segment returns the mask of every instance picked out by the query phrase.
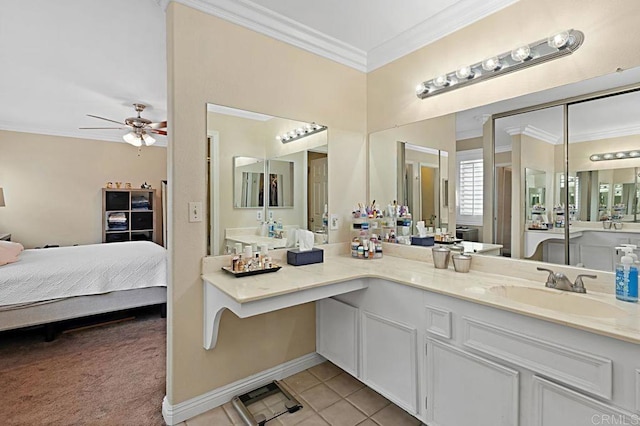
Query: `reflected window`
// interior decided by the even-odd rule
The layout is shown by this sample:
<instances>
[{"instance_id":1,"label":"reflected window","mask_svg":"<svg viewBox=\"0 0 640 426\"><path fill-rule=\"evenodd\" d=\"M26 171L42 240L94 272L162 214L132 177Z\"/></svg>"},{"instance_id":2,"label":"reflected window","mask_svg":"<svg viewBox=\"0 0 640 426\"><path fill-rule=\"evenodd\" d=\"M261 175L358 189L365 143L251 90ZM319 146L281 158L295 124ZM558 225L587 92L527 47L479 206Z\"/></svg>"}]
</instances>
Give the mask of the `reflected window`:
<instances>
[{"instance_id":1,"label":"reflected window","mask_svg":"<svg viewBox=\"0 0 640 426\"><path fill-rule=\"evenodd\" d=\"M482 225L483 215L483 162L481 149L480 151L473 150L473 152L467 152L463 151L458 153L458 165L457 169L458 173L457 180L458 195L457 210L457 223L467 225Z\"/></svg>"}]
</instances>

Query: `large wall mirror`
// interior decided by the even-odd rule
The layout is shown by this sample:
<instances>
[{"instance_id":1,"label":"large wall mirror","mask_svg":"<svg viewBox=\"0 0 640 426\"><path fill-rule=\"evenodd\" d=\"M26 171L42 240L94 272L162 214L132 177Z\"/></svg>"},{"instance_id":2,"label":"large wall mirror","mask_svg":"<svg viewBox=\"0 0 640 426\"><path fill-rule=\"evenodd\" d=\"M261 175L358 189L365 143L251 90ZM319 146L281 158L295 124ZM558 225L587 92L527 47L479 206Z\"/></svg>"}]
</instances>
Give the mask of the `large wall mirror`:
<instances>
[{"instance_id":1,"label":"large wall mirror","mask_svg":"<svg viewBox=\"0 0 640 426\"><path fill-rule=\"evenodd\" d=\"M640 94L637 83L640 79L640 68L591 80L459 113L462 124L471 117L490 116L486 126L474 136L483 139L483 147L492 149L489 165L491 192L486 193L494 216L483 222L491 228L483 238L503 245L502 256L573 265L597 270L612 271L619 254L615 247L625 243L640 244L639 206L640 138ZM458 136L458 147L463 143Z\"/></svg>"},{"instance_id":2,"label":"large wall mirror","mask_svg":"<svg viewBox=\"0 0 640 426\"><path fill-rule=\"evenodd\" d=\"M287 236L295 229L309 229L316 233L316 243L328 243L328 233L322 216L328 209L327 175L328 165L328 144L327 131L304 132L312 124L208 103L207 108L209 215L209 254L216 255L227 253L237 244L266 244L271 248L281 248L287 246ZM269 233L268 221L273 222L278 232ZM296 132L296 136L286 140L280 136Z\"/></svg>"}]
</instances>

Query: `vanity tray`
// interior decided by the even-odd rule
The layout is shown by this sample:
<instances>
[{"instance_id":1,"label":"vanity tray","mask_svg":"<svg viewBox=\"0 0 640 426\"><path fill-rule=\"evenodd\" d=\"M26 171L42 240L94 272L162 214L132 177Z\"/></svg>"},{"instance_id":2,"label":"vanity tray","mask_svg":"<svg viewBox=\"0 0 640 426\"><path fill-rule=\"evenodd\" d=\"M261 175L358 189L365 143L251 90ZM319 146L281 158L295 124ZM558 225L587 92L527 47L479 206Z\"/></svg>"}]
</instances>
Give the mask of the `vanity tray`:
<instances>
[{"instance_id":1,"label":"vanity tray","mask_svg":"<svg viewBox=\"0 0 640 426\"><path fill-rule=\"evenodd\" d=\"M281 266L276 266L266 269L260 269L251 271L241 272L234 272L230 267L226 266L221 268L223 270L237 278L242 277L262 274L276 272L281 269Z\"/></svg>"}]
</instances>

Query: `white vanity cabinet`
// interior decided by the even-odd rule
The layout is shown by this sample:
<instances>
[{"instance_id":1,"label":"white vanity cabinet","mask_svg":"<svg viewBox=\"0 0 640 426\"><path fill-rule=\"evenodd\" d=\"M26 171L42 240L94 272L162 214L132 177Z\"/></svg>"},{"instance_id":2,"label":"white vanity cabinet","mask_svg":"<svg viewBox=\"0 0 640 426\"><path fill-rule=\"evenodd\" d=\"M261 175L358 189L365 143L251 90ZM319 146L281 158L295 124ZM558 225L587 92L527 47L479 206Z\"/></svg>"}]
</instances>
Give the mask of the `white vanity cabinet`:
<instances>
[{"instance_id":1,"label":"white vanity cabinet","mask_svg":"<svg viewBox=\"0 0 640 426\"><path fill-rule=\"evenodd\" d=\"M426 345L426 373L427 395L425 403L425 419L430 426L461 425L490 426L512 426L518 424L519 372L428 337Z\"/></svg>"},{"instance_id":2,"label":"white vanity cabinet","mask_svg":"<svg viewBox=\"0 0 640 426\"><path fill-rule=\"evenodd\" d=\"M430 426L486 425L491 426L562 426L600 424L640 424L640 347L634 344L473 302L380 279L369 279L367 288L338 296L331 300L318 302L317 351Z\"/></svg>"},{"instance_id":3,"label":"white vanity cabinet","mask_svg":"<svg viewBox=\"0 0 640 426\"><path fill-rule=\"evenodd\" d=\"M328 305L323 301L316 302L317 318L334 317L317 322L317 334L318 352L338 366L342 366L344 357L355 352L359 354L358 373L353 375L373 389L415 416L418 412L419 366L419 355L418 326L421 321L421 309L422 291L414 288L378 279L370 279L368 289L335 296ZM358 329L357 347L353 348L343 342L347 335L351 336L354 323ZM350 308L358 310L358 319L354 320ZM335 348L343 345L343 350L326 348ZM342 305L338 310L336 303Z\"/></svg>"},{"instance_id":4,"label":"white vanity cabinet","mask_svg":"<svg viewBox=\"0 0 640 426\"><path fill-rule=\"evenodd\" d=\"M332 298L316 301L316 326L318 331L316 335L316 349L319 354L330 360L336 365L355 377L359 377L358 362L358 344L359 312L357 308Z\"/></svg>"}]
</instances>

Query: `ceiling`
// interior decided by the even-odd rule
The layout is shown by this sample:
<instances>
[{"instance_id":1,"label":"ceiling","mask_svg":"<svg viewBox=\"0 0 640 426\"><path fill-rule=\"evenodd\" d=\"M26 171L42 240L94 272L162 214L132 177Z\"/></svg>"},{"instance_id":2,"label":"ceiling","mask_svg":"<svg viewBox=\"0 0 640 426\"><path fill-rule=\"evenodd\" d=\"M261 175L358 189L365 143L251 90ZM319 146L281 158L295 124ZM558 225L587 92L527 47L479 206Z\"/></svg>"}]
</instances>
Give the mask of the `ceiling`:
<instances>
[{"instance_id":1,"label":"ceiling","mask_svg":"<svg viewBox=\"0 0 640 426\"><path fill-rule=\"evenodd\" d=\"M122 142L122 130L78 130L79 127L109 127L110 123L85 116L91 114L119 121L135 115L132 103L137 102L148 105L142 116L155 122L167 119L166 51L165 8L169 0L0 0L0 63L9 65L0 67L0 129L26 132ZM419 0L331 0L315 1L305 0L178 0L185 4L270 35L305 49L364 71L377 67L446 35L518 0L442 0L438 2ZM166 145L166 137L157 137L157 145Z\"/></svg>"},{"instance_id":2,"label":"ceiling","mask_svg":"<svg viewBox=\"0 0 640 426\"><path fill-rule=\"evenodd\" d=\"M155 122L167 119L166 51L165 10L168 0L0 0L0 63L10 65L0 67L0 129L122 142L122 130L78 130L79 127L103 127L111 124L86 116L92 114L119 121L135 115L132 103L137 102L149 105L142 115ZM442 0L438 2L419 0L322 0L176 0L183 3L363 71L372 70L509 5L518 0ZM606 77L599 82L595 80L458 113L458 138L471 137L481 131L483 115L504 111L640 80L638 69ZM159 135L157 145L166 145L166 138Z\"/></svg>"}]
</instances>

